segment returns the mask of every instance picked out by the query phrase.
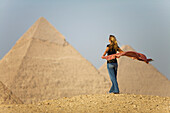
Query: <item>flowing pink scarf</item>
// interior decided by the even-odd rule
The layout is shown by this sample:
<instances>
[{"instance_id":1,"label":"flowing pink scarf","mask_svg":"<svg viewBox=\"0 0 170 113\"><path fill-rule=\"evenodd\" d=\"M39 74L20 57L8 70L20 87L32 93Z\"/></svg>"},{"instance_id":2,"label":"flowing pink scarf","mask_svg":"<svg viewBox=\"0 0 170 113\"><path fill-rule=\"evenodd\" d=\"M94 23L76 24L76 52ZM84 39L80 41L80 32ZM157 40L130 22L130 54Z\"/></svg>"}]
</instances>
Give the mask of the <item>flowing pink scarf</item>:
<instances>
[{"instance_id":1,"label":"flowing pink scarf","mask_svg":"<svg viewBox=\"0 0 170 113\"><path fill-rule=\"evenodd\" d=\"M127 56L132 58L133 59L137 59L137 60L146 62L148 65L150 61L154 61L151 59L147 59L147 58L144 54L133 51L125 51L127 52L123 52L119 53L106 56L102 57L107 60L111 60L117 58L119 58L121 56Z\"/></svg>"}]
</instances>

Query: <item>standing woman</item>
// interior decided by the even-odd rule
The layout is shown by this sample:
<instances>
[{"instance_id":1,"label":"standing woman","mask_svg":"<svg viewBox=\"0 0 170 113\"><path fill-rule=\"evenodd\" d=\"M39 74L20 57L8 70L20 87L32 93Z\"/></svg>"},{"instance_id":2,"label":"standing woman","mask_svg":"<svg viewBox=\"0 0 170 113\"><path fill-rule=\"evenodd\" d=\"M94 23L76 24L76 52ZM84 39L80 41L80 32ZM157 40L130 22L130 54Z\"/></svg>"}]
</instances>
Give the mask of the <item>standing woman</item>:
<instances>
[{"instance_id":1,"label":"standing woman","mask_svg":"<svg viewBox=\"0 0 170 113\"><path fill-rule=\"evenodd\" d=\"M115 59L109 60L107 62L107 67L109 74L112 84L111 88L110 89L109 93L119 94L119 89L117 81L117 72L118 64L116 58ZM104 58L104 57L106 54L107 52L107 55L115 54L118 52L116 51L123 52L119 47L117 43L116 38L114 35L110 35L109 38L109 43L111 44L108 44L106 49L102 57L103 60Z\"/></svg>"}]
</instances>

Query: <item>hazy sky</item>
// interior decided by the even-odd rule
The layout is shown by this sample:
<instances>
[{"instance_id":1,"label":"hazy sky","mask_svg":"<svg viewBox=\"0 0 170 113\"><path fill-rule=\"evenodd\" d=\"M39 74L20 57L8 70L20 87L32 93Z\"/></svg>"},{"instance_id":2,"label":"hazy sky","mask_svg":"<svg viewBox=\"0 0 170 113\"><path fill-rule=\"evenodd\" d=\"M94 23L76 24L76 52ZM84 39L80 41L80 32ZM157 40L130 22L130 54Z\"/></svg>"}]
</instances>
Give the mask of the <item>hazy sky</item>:
<instances>
[{"instance_id":1,"label":"hazy sky","mask_svg":"<svg viewBox=\"0 0 170 113\"><path fill-rule=\"evenodd\" d=\"M163 74L170 79L170 12L170 0L0 0L0 59L14 46L16 42L32 25L38 18L42 16L46 18L59 32L65 36L66 40L88 60L98 69L105 61L101 57L108 43L108 37L110 34L114 34L119 42L119 46L126 45L130 45L138 52L144 53L148 57L149 57L155 60L151 63Z\"/></svg>"}]
</instances>

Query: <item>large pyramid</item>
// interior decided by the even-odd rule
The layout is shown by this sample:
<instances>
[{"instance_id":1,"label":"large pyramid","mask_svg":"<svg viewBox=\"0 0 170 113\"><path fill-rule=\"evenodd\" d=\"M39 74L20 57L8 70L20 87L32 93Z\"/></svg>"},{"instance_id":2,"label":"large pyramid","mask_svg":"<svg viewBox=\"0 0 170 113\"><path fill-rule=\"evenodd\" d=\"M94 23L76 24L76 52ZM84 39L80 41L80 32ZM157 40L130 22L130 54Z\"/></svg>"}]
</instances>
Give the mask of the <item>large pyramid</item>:
<instances>
[{"instance_id":1,"label":"large pyramid","mask_svg":"<svg viewBox=\"0 0 170 113\"><path fill-rule=\"evenodd\" d=\"M170 81L155 68L150 64L145 64L147 63L136 60L133 60L127 57L123 56L119 58L118 63L119 67L118 68L118 82L121 94L122 93L127 93L142 94L151 95L166 96L170 96ZM99 69L100 72L108 79L109 79L109 77L106 64L108 63L104 63ZM133 48L127 45L125 46L124 46L121 48L125 51L135 51Z\"/></svg>"},{"instance_id":2,"label":"large pyramid","mask_svg":"<svg viewBox=\"0 0 170 113\"><path fill-rule=\"evenodd\" d=\"M82 57L80 53L73 48L65 39L63 35L58 32L45 18L42 17L37 20L27 32L18 40L14 46L4 57L0 62L0 80L6 84L13 92L25 102L28 103L35 102L48 99L52 99L65 96L72 96L82 94L104 93L108 88L109 83L107 81L104 76L102 76L96 68L84 58Z\"/></svg>"},{"instance_id":3,"label":"large pyramid","mask_svg":"<svg viewBox=\"0 0 170 113\"><path fill-rule=\"evenodd\" d=\"M0 80L0 104L22 104L23 102L12 93Z\"/></svg>"}]
</instances>

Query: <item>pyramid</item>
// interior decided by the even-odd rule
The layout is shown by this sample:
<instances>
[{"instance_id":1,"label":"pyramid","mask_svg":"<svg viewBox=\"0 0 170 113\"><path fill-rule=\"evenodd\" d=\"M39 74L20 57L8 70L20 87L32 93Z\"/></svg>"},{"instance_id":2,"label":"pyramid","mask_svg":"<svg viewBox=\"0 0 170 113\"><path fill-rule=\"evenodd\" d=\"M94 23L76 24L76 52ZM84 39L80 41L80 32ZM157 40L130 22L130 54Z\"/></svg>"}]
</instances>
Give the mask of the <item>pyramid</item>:
<instances>
[{"instance_id":1,"label":"pyramid","mask_svg":"<svg viewBox=\"0 0 170 113\"><path fill-rule=\"evenodd\" d=\"M163 75L153 66L151 64L147 64L144 62L143 62L136 60L132 60L132 59L125 56L123 56L118 59L118 73L117 77L120 90L121 93L129 93L138 94L151 95L166 96L170 96L170 81ZM104 63L99 69L100 73L104 75L106 78L110 80L109 75L107 69L107 63ZM122 47L122 50L127 51L135 51L131 46L127 45L126 45Z\"/></svg>"},{"instance_id":2,"label":"pyramid","mask_svg":"<svg viewBox=\"0 0 170 113\"><path fill-rule=\"evenodd\" d=\"M22 104L23 102L12 93L0 80L0 104Z\"/></svg>"},{"instance_id":3,"label":"pyramid","mask_svg":"<svg viewBox=\"0 0 170 113\"><path fill-rule=\"evenodd\" d=\"M24 103L33 103L39 101L58 98L61 97L66 97L83 94L103 93L107 90L109 84L105 77L99 73L99 71L90 63L76 50L65 40L64 36L55 29L45 18L41 17L34 23L22 37L18 40L14 46L4 57L0 62L0 80L6 84L17 96L19 96Z\"/></svg>"}]
</instances>

